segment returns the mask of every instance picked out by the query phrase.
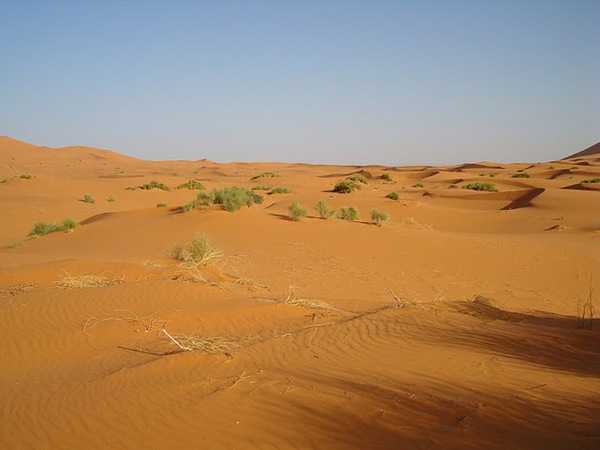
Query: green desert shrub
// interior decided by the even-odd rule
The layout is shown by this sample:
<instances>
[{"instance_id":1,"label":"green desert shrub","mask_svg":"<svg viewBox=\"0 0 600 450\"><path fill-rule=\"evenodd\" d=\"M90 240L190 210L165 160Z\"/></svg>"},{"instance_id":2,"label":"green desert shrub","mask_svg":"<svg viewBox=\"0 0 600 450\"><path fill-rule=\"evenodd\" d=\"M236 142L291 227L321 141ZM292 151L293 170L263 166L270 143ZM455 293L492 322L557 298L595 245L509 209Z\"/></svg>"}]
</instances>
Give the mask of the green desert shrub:
<instances>
[{"instance_id":1,"label":"green desert shrub","mask_svg":"<svg viewBox=\"0 0 600 450\"><path fill-rule=\"evenodd\" d=\"M282 175L271 172L265 172L258 175L252 177L251 180L255 180L260 178L271 177L282 177L280 176Z\"/></svg>"},{"instance_id":2,"label":"green desert shrub","mask_svg":"<svg viewBox=\"0 0 600 450\"><path fill-rule=\"evenodd\" d=\"M162 208L167 206L167 204L165 203L159 203L155 206L158 208Z\"/></svg>"},{"instance_id":3,"label":"green desert shrub","mask_svg":"<svg viewBox=\"0 0 600 450\"><path fill-rule=\"evenodd\" d=\"M399 196L397 192L391 192L385 196L388 198L394 200L399 200Z\"/></svg>"},{"instance_id":4,"label":"green desert shrub","mask_svg":"<svg viewBox=\"0 0 600 450\"><path fill-rule=\"evenodd\" d=\"M520 172L522 173L517 173L512 175L512 178L531 178L531 177L528 173L524 172Z\"/></svg>"},{"instance_id":5,"label":"green desert shrub","mask_svg":"<svg viewBox=\"0 0 600 450\"><path fill-rule=\"evenodd\" d=\"M88 194L85 194L83 198L83 201L86 203L91 203L91 204L95 203L95 199L92 195Z\"/></svg>"},{"instance_id":6,"label":"green desert shrub","mask_svg":"<svg viewBox=\"0 0 600 450\"><path fill-rule=\"evenodd\" d=\"M65 218L60 223L46 222L37 222L27 236L41 236L49 234L54 232L61 231L68 231L80 225L75 219L71 218Z\"/></svg>"},{"instance_id":7,"label":"green desert shrub","mask_svg":"<svg viewBox=\"0 0 600 450\"><path fill-rule=\"evenodd\" d=\"M220 190L213 190L210 195L213 204L217 204L221 205L223 209L229 212L232 212L246 206L251 207L254 203L259 204L263 202L263 197L253 192L253 191L237 187L227 187Z\"/></svg>"},{"instance_id":8,"label":"green desert shrub","mask_svg":"<svg viewBox=\"0 0 600 450\"><path fill-rule=\"evenodd\" d=\"M422 183L417 183L412 186L415 188L423 188L424 186L424 184Z\"/></svg>"},{"instance_id":9,"label":"green desert shrub","mask_svg":"<svg viewBox=\"0 0 600 450\"><path fill-rule=\"evenodd\" d=\"M591 179L585 180L584 179L581 183L585 184L594 183L600 183L600 177Z\"/></svg>"},{"instance_id":10,"label":"green desert shrub","mask_svg":"<svg viewBox=\"0 0 600 450\"><path fill-rule=\"evenodd\" d=\"M162 183L153 180L148 183L142 184L135 186L131 186L125 189L130 190L143 189L141 190L160 189L166 191L171 191L170 187Z\"/></svg>"},{"instance_id":11,"label":"green desert shrub","mask_svg":"<svg viewBox=\"0 0 600 450\"><path fill-rule=\"evenodd\" d=\"M315 208L321 218L325 219L329 219L334 213L335 215L335 210L330 210L325 202L321 200L316 204Z\"/></svg>"},{"instance_id":12,"label":"green desert shrub","mask_svg":"<svg viewBox=\"0 0 600 450\"><path fill-rule=\"evenodd\" d=\"M358 211L355 206L351 206L349 207L344 207L340 208L340 212L338 214L338 218L344 220L351 221L355 221L359 219L359 215Z\"/></svg>"},{"instance_id":13,"label":"green desert shrub","mask_svg":"<svg viewBox=\"0 0 600 450\"><path fill-rule=\"evenodd\" d=\"M115 200L113 196L111 195L110 195L105 199L109 202L115 202Z\"/></svg>"},{"instance_id":14,"label":"green desert shrub","mask_svg":"<svg viewBox=\"0 0 600 450\"><path fill-rule=\"evenodd\" d=\"M183 183L177 186L176 189L181 190L179 189L198 190L204 190L205 188L203 184L200 181L196 180L190 180L185 183Z\"/></svg>"},{"instance_id":15,"label":"green desert shrub","mask_svg":"<svg viewBox=\"0 0 600 450\"><path fill-rule=\"evenodd\" d=\"M173 258L179 261L185 266L191 268L198 268L222 259L224 256L223 252L215 245L211 241L206 234L201 233L195 235L190 242L184 245L177 245L173 248L172 255Z\"/></svg>"},{"instance_id":16,"label":"green desert shrub","mask_svg":"<svg viewBox=\"0 0 600 450\"><path fill-rule=\"evenodd\" d=\"M289 194L293 193L293 191L287 188L281 187L277 187L273 189L268 193L269 195L276 194Z\"/></svg>"},{"instance_id":17,"label":"green desert shrub","mask_svg":"<svg viewBox=\"0 0 600 450\"><path fill-rule=\"evenodd\" d=\"M342 194L350 193L357 189L361 189L361 186L354 181L349 179L344 179L346 180L339 181L334 187L333 191L339 193L344 193Z\"/></svg>"},{"instance_id":18,"label":"green desert shrub","mask_svg":"<svg viewBox=\"0 0 600 450\"><path fill-rule=\"evenodd\" d=\"M290 216L294 221L298 221L307 216L307 210L297 201L296 201L291 205L289 206L288 211Z\"/></svg>"},{"instance_id":19,"label":"green desert shrub","mask_svg":"<svg viewBox=\"0 0 600 450\"><path fill-rule=\"evenodd\" d=\"M456 189L459 187L455 184L451 184L450 186L449 184L449 189Z\"/></svg>"},{"instance_id":20,"label":"green desert shrub","mask_svg":"<svg viewBox=\"0 0 600 450\"><path fill-rule=\"evenodd\" d=\"M492 183L483 183L477 182L473 183L470 183L462 187L465 189L481 191L498 192L498 191L494 184Z\"/></svg>"},{"instance_id":21,"label":"green desert shrub","mask_svg":"<svg viewBox=\"0 0 600 450\"><path fill-rule=\"evenodd\" d=\"M251 188L253 191L256 190L261 190L268 191L272 189L270 186L260 185L258 185Z\"/></svg>"},{"instance_id":22,"label":"green desert shrub","mask_svg":"<svg viewBox=\"0 0 600 450\"><path fill-rule=\"evenodd\" d=\"M368 183L367 179L363 176L359 175L355 175L347 178L349 180L362 183L363 184L367 185Z\"/></svg>"},{"instance_id":23,"label":"green desert shrub","mask_svg":"<svg viewBox=\"0 0 600 450\"><path fill-rule=\"evenodd\" d=\"M370 213L372 223L378 225L376 226L380 226L384 223L387 222L389 218L387 213L373 209L372 209Z\"/></svg>"},{"instance_id":24,"label":"green desert shrub","mask_svg":"<svg viewBox=\"0 0 600 450\"><path fill-rule=\"evenodd\" d=\"M19 176L19 178L24 179L31 179L32 177L33 176L29 173L24 173Z\"/></svg>"},{"instance_id":25,"label":"green desert shrub","mask_svg":"<svg viewBox=\"0 0 600 450\"><path fill-rule=\"evenodd\" d=\"M383 173L380 178L386 181L390 182L394 181L393 180L392 176L388 173Z\"/></svg>"}]
</instances>

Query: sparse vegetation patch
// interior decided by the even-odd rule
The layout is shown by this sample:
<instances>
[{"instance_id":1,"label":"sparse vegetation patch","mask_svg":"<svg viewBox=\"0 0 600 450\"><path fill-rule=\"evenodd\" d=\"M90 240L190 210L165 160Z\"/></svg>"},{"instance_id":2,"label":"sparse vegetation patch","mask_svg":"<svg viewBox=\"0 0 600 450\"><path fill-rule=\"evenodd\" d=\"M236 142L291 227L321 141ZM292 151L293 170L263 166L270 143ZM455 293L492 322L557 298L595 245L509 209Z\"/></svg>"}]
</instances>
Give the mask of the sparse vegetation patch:
<instances>
[{"instance_id":1,"label":"sparse vegetation patch","mask_svg":"<svg viewBox=\"0 0 600 450\"><path fill-rule=\"evenodd\" d=\"M339 181L334 187L333 191L339 193L348 194L346 193L351 193L356 190L361 188L361 186L354 181L349 179L344 179L346 180Z\"/></svg>"},{"instance_id":2,"label":"sparse vegetation patch","mask_svg":"<svg viewBox=\"0 0 600 450\"><path fill-rule=\"evenodd\" d=\"M130 190L143 189L141 190L160 189L166 191L171 191L170 187L162 183L152 180L151 182L143 184L141 184L137 186L131 186L125 189Z\"/></svg>"},{"instance_id":3,"label":"sparse vegetation patch","mask_svg":"<svg viewBox=\"0 0 600 450\"><path fill-rule=\"evenodd\" d=\"M24 173L19 176L19 178L24 179L31 179L32 177L33 176L29 173Z\"/></svg>"},{"instance_id":4,"label":"sparse vegetation patch","mask_svg":"<svg viewBox=\"0 0 600 450\"><path fill-rule=\"evenodd\" d=\"M498 192L498 191L494 184L492 183L485 183L477 182L473 183L470 183L462 187L465 189L481 191Z\"/></svg>"},{"instance_id":5,"label":"sparse vegetation patch","mask_svg":"<svg viewBox=\"0 0 600 450\"><path fill-rule=\"evenodd\" d=\"M201 233L194 236L190 242L184 245L177 245L173 248L172 255L173 258L181 262L184 267L191 268L198 268L225 258L223 253L216 245L215 246L205 233Z\"/></svg>"},{"instance_id":6,"label":"sparse vegetation patch","mask_svg":"<svg viewBox=\"0 0 600 450\"><path fill-rule=\"evenodd\" d=\"M349 207L344 207L340 208L340 212L338 214L338 218L344 220L351 221L355 221L359 219L359 215L358 211L355 206L351 206Z\"/></svg>"},{"instance_id":7,"label":"sparse vegetation patch","mask_svg":"<svg viewBox=\"0 0 600 450\"><path fill-rule=\"evenodd\" d=\"M524 172L520 172L512 175L512 178L531 178L531 177L528 173Z\"/></svg>"},{"instance_id":8,"label":"sparse vegetation patch","mask_svg":"<svg viewBox=\"0 0 600 450\"><path fill-rule=\"evenodd\" d=\"M227 187L219 190L215 189L209 193L200 192L195 199L182 207L183 212L188 212L195 208L207 208L214 204L219 204L225 211L232 212L246 206L250 207L254 204L261 204L264 200L262 196L257 194L253 191L238 187Z\"/></svg>"},{"instance_id":9,"label":"sparse vegetation patch","mask_svg":"<svg viewBox=\"0 0 600 450\"><path fill-rule=\"evenodd\" d=\"M198 190L204 190L205 188L203 184L200 181L196 180L190 180L185 183L181 184L176 187L176 189L181 190L179 189Z\"/></svg>"},{"instance_id":10,"label":"sparse vegetation patch","mask_svg":"<svg viewBox=\"0 0 600 450\"><path fill-rule=\"evenodd\" d=\"M582 184L596 183L600 183L600 177L596 178L581 181Z\"/></svg>"},{"instance_id":11,"label":"sparse vegetation patch","mask_svg":"<svg viewBox=\"0 0 600 450\"><path fill-rule=\"evenodd\" d=\"M380 178L386 181L390 182L394 181L393 180L392 176L388 173L383 173Z\"/></svg>"},{"instance_id":12,"label":"sparse vegetation patch","mask_svg":"<svg viewBox=\"0 0 600 450\"><path fill-rule=\"evenodd\" d=\"M270 172L264 172L264 173L257 175L251 178L251 180L255 180L260 178L269 177L281 177L281 175L276 173Z\"/></svg>"},{"instance_id":13,"label":"sparse vegetation patch","mask_svg":"<svg viewBox=\"0 0 600 450\"><path fill-rule=\"evenodd\" d=\"M307 210L297 201L296 201L291 205L289 206L288 211L290 216L294 221L298 221L306 217L307 213Z\"/></svg>"},{"instance_id":14,"label":"sparse vegetation patch","mask_svg":"<svg viewBox=\"0 0 600 450\"><path fill-rule=\"evenodd\" d=\"M388 198L394 200L399 200L399 196L397 192L391 192L385 196Z\"/></svg>"},{"instance_id":15,"label":"sparse vegetation patch","mask_svg":"<svg viewBox=\"0 0 600 450\"><path fill-rule=\"evenodd\" d=\"M321 200L322 201L319 201L315 207L319 215L322 219L329 219L334 213L335 215L335 210L330 210L325 202Z\"/></svg>"},{"instance_id":16,"label":"sparse vegetation patch","mask_svg":"<svg viewBox=\"0 0 600 450\"><path fill-rule=\"evenodd\" d=\"M92 204L95 203L95 199L92 195L88 194L85 194L83 197L83 202Z\"/></svg>"},{"instance_id":17,"label":"sparse vegetation patch","mask_svg":"<svg viewBox=\"0 0 600 450\"><path fill-rule=\"evenodd\" d=\"M380 227L383 223L387 222L389 218L387 213L373 209L372 209L370 213L371 219L371 223L372 223Z\"/></svg>"},{"instance_id":18,"label":"sparse vegetation patch","mask_svg":"<svg viewBox=\"0 0 600 450\"><path fill-rule=\"evenodd\" d=\"M281 187L277 187L273 189L267 194L271 195L276 194L289 194L293 193L293 191L287 188Z\"/></svg>"},{"instance_id":19,"label":"sparse vegetation patch","mask_svg":"<svg viewBox=\"0 0 600 450\"><path fill-rule=\"evenodd\" d=\"M61 231L68 231L80 225L75 219L71 218L67 218L59 223L47 222L37 222L27 236L34 237L41 236L49 234L54 232Z\"/></svg>"}]
</instances>

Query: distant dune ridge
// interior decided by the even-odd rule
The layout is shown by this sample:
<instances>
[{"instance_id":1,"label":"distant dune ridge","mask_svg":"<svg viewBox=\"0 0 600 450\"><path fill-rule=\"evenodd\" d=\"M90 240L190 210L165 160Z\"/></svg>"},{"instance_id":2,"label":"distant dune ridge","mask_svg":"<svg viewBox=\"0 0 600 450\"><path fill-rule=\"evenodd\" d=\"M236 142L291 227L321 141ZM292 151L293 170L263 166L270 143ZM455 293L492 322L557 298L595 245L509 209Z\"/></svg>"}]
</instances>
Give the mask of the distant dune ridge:
<instances>
[{"instance_id":1,"label":"distant dune ridge","mask_svg":"<svg viewBox=\"0 0 600 450\"><path fill-rule=\"evenodd\" d=\"M272 449L525 448L600 449L600 322L593 315L600 302L600 164L598 144L559 161L502 163L478 162L448 166L362 166L194 161L147 161L88 147L46 148L0 136L0 352L3 356L0 373L0 448L146 448L193 448Z\"/></svg>"},{"instance_id":2,"label":"distant dune ridge","mask_svg":"<svg viewBox=\"0 0 600 450\"><path fill-rule=\"evenodd\" d=\"M562 159L572 159L582 157L592 156L599 155L600 153L600 142L597 143L583 150L568 156Z\"/></svg>"}]
</instances>

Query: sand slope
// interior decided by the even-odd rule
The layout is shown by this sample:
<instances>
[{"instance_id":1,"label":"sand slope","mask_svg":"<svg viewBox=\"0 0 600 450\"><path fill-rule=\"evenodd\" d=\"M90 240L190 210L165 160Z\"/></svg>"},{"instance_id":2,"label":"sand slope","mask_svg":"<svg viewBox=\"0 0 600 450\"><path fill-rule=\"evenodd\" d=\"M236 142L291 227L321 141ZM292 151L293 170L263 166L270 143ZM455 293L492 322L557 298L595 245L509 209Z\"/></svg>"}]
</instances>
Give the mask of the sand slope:
<instances>
[{"instance_id":1,"label":"sand slope","mask_svg":"<svg viewBox=\"0 0 600 450\"><path fill-rule=\"evenodd\" d=\"M358 167L276 163L214 163L210 161L142 161L108 151L81 147L50 149L0 137L0 283L1 419L0 448L315 448L324 449L467 448L598 448L600 441L600 325L595 318L591 330L579 328L578 312L590 295L597 306L600 274L600 191L600 163L594 154L556 162L504 164L485 162L445 167ZM293 194L264 194L264 203L230 213L215 207L182 213L180 207L194 198L197 192L173 187L192 179L200 180L208 190L230 186L287 187ZM226 259L197 273L180 266L171 256L174 245L188 241L197 232L206 233L225 253ZM358 222L318 218L313 206L322 199L335 209L355 205L361 214ZM57 232L36 238L26 237L37 221L59 222L69 216L82 223L69 233ZM369 182L350 195L332 192L335 183L351 176L362 176ZM62 283L87 276L101 277L105 286L66 289ZM182 351L162 330L184 343L191 336L214 351ZM309 217L299 222L290 221L287 208L296 199L309 209ZM369 211L374 208L387 212L391 220L380 227L370 224ZM461 187L473 182L492 182L499 192L472 191ZM155 180L173 189L128 189ZM251 179L267 171L281 176ZM385 198L389 192L398 192L399 200ZM96 203L82 201L87 193Z\"/></svg>"}]
</instances>

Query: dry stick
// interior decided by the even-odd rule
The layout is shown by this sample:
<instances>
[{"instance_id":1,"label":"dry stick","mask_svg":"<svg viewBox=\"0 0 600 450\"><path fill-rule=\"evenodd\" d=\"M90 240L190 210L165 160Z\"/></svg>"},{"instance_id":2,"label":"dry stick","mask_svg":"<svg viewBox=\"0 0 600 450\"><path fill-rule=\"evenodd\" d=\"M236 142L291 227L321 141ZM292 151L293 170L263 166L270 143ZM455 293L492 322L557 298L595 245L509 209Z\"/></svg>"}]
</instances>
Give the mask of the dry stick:
<instances>
[{"instance_id":1,"label":"dry stick","mask_svg":"<svg viewBox=\"0 0 600 450\"><path fill-rule=\"evenodd\" d=\"M402 308L405 306L402 302L394 293L391 287L390 286L389 290L391 294L396 302L396 307L398 308Z\"/></svg>"},{"instance_id":2,"label":"dry stick","mask_svg":"<svg viewBox=\"0 0 600 450\"><path fill-rule=\"evenodd\" d=\"M182 345L174 338L163 328L162 330L165 335L172 341L183 351L191 351L193 350L189 347L187 347Z\"/></svg>"}]
</instances>

